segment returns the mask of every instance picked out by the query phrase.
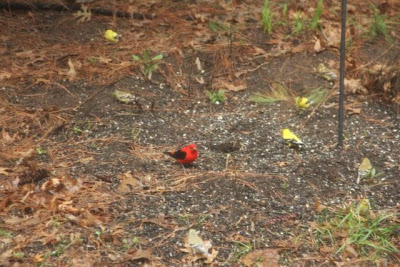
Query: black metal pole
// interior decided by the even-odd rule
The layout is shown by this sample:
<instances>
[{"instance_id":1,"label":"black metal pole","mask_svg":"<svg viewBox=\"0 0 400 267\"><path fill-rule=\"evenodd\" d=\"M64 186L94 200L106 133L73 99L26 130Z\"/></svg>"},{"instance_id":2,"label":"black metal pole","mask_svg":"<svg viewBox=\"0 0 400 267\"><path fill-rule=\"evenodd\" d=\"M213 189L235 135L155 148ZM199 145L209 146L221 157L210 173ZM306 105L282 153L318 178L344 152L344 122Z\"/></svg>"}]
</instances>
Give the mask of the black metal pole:
<instances>
[{"instance_id":1,"label":"black metal pole","mask_svg":"<svg viewBox=\"0 0 400 267\"><path fill-rule=\"evenodd\" d=\"M345 67L345 63L346 33L346 14L347 0L342 0L341 15L341 32L340 55L340 61L339 94L339 98L338 121L338 147L343 149L343 135L344 113L344 89Z\"/></svg>"}]
</instances>

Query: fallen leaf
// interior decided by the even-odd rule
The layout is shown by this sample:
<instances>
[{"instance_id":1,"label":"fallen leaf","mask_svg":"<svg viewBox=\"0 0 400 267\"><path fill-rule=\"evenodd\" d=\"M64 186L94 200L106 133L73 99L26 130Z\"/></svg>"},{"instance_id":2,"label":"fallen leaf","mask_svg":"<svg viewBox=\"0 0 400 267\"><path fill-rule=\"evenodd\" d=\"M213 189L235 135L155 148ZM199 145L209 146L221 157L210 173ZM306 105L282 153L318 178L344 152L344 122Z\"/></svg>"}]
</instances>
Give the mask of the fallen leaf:
<instances>
[{"instance_id":1,"label":"fallen leaf","mask_svg":"<svg viewBox=\"0 0 400 267\"><path fill-rule=\"evenodd\" d=\"M144 260L151 261L153 258L152 252L153 253L152 249L144 249L146 250L138 249L140 250L133 249L129 249L127 253L131 255L130 260Z\"/></svg>"},{"instance_id":2,"label":"fallen leaf","mask_svg":"<svg viewBox=\"0 0 400 267\"><path fill-rule=\"evenodd\" d=\"M90 10L89 10L87 6L83 5L81 6L81 10L79 10L72 15L77 19L79 23L84 23L82 22L90 21L91 19L91 15L92 15Z\"/></svg>"},{"instance_id":3,"label":"fallen leaf","mask_svg":"<svg viewBox=\"0 0 400 267\"><path fill-rule=\"evenodd\" d=\"M203 77L201 76L197 77L195 77L196 81L200 84L204 84L205 82Z\"/></svg>"},{"instance_id":4,"label":"fallen leaf","mask_svg":"<svg viewBox=\"0 0 400 267\"><path fill-rule=\"evenodd\" d=\"M314 45L314 51L316 52L320 52L321 50L321 44L320 39L317 39Z\"/></svg>"},{"instance_id":5,"label":"fallen leaf","mask_svg":"<svg viewBox=\"0 0 400 267\"><path fill-rule=\"evenodd\" d=\"M196 57L195 63L197 67L198 71L202 71L203 70L202 67L199 57Z\"/></svg>"},{"instance_id":6,"label":"fallen leaf","mask_svg":"<svg viewBox=\"0 0 400 267\"><path fill-rule=\"evenodd\" d=\"M316 199L314 202L314 210L317 212L321 212L327 208L327 207L319 202L320 201Z\"/></svg>"},{"instance_id":7,"label":"fallen leaf","mask_svg":"<svg viewBox=\"0 0 400 267\"><path fill-rule=\"evenodd\" d=\"M256 250L249 253L240 259L240 262L246 266L269 267L278 267L281 265L278 263L280 258L278 249L265 249L263 250Z\"/></svg>"},{"instance_id":8,"label":"fallen leaf","mask_svg":"<svg viewBox=\"0 0 400 267\"><path fill-rule=\"evenodd\" d=\"M335 249L331 247L325 246L321 246L323 247L320 247L319 251L323 253L331 253L335 251Z\"/></svg>"},{"instance_id":9,"label":"fallen leaf","mask_svg":"<svg viewBox=\"0 0 400 267\"><path fill-rule=\"evenodd\" d=\"M74 65L71 59L68 60L68 65L70 69L69 70L67 73L68 78L69 76L68 80L71 81L75 80L75 79L77 75Z\"/></svg>"},{"instance_id":10,"label":"fallen leaf","mask_svg":"<svg viewBox=\"0 0 400 267\"><path fill-rule=\"evenodd\" d=\"M0 168L0 174L7 175L8 175L11 170L7 168L1 167Z\"/></svg>"},{"instance_id":11,"label":"fallen leaf","mask_svg":"<svg viewBox=\"0 0 400 267\"><path fill-rule=\"evenodd\" d=\"M345 109L350 115L355 114L360 114L362 109L361 108L346 106Z\"/></svg>"},{"instance_id":12,"label":"fallen leaf","mask_svg":"<svg viewBox=\"0 0 400 267\"><path fill-rule=\"evenodd\" d=\"M225 81L221 81L216 85L219 87L226 88L228 90L236 92L239 91L244 90L248 87L244 84L235 85L229 82Z\"/></svg>"},{"instance_id":13,"label":"fallen leaf","mask_svg":"<svg viewBox=\"0 0 400 267\"><path fill-rule=\"evenodd\" d=\"M118 188L119 191L123 193L130 192L132 189L133 188L140 186L140 181L132 176L131 171L124 173L119 177L121 180L121 182Z\"/></svg>"},{"instance_id":14,"label":"fallen leaf","mask_svg":"<svg viewBox=\"0 0 400 267\"><path fill-rule=\"evenodd\" d=\"M360 94L364 94L368 93L368 91L362 84L360 79L344 79L344 83L346 91L347 91L354 94L356 93Z\"/></svg>"},{"instance_id":15,"label":"fallen leaf","mask_svg":"<svg viewBox=\"0 0 400 267\"><path fill-rule=\"evenodd\" d=\"M345 251L347 255L351 258L358 258L358 254L354 248L354 247L350 245L346 245Z\"/></svg>"},{"instance_id":16,"label":"fallen leaf","mask_svg":"<svg viewBox=\"0 0 400 267\"><path fill-rule=\"evenodd\" d=\"M2 80L11 78L11 73L7 71L1 71L0 74L0 81L2 81Z\"/></svg>"}]
</instances>

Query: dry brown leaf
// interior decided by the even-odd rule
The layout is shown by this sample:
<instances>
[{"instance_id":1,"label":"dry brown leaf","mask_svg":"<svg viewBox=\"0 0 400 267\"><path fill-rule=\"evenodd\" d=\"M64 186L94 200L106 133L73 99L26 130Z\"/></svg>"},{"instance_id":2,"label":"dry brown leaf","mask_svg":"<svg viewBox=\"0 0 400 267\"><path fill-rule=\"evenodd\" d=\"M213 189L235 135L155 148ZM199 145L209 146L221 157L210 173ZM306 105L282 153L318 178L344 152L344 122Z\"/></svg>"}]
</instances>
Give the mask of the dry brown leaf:
<instances>
[{"instance_id":1,"label":"dry brown leaf","mask_svg":"<svg viewBox=\"0 0 400 267\"><path fill-rule=\"evenodd\" d=\"M346 91L347 91L354 94L356 93L360 93L364 94L368 93L368 91L362 84L360 79L344 79L344 83Z\"/></svg>"},{"instance_id":2,"label":"dry brown leaf","mask_svg":"<svg viewBox=\"0 0 400 267\"><path fill-rule=\"evenodd\" d=\"M9 173L10 169L2 167L0 167L0 174L5 175L9 175Z\"/></svg>"},{"instance_id":3,"label":"dry brown leaf","mask_svg":"<svg viewBox=\"0 0 400 267\"><path fill-rule=\"evenodd\" d=\"M220 87L224 88L230 91L234 91L235 92L244 90L248 87L244 84L234 85L235 84L225 81L221 81L217 83L217 86Z\"/></svg>"},{"instance_id":4,"label":"dry brown leaf","mask_svg":"<svg viewBox=\"0 0 400 267\"><path fill-rule=\"evenodd\" d=\"M280 258L278 249L265 249L263 250L256 250L249 253L240 259L240 262L246 266L269 267L278 267L281 265L278 263Z\"/></svg>"},{"instance_id":5,"label":"dry brown leaf","mask_svg":"<svg viewBox=\"0 0 400 267\"><path fill-rule=\"evenodd\" d=\"M200 84L204 84L205 82L203 77L201 76L197 77L195 77L196 81Z\"/></svg>"},{"instance_id":6,"label":"dry brown leaf","mask_svg":"<svg viewBox=\"0 0 400 267\"><path fill-rule=\"evenodd\" d=\"M321 247L320 247L319 251L323 253L331 253L335 251L335 249L333 247L323 246Z\"/></svg>"},{"instance_id":7,"label":"dry brown leaf","mask_svg":"<svg viewBox=\"0 0 400 267\"><path fill-rule=\"evenodd\" d=\"M77 75L74 64L73 63L71 59L68 60L69 71L67 71L68 80L71 81L75 80L75 79Z\"/></svg>"},{"instance_id":8,"label":"dry brown leaf","mask_svg":"<svg viewBox=\"0 0 400 267\"><path fill-rule=\"evenodd\" d=\"M10 250L7 250L0 254L0 262L6 263L5 262L8 258L12 257L13 253L13 249L8 249Z\"/></svg>"},{"instance_id":9,"label":"dry brown leaf","mask_svg":"<svg viewBox=\"0 0 400 267\"><path fill-rule=\"evenodd\" d=\"M0 71L0 81L11 78L11 73L7 71Z\"/></svg>"},{"instance_id":10,"label":"dry brown leaf","mask_svg":"<svg viewBox=\"0 0 400 267\"><path fill-rule=\"evenodd\" d=\"M7 143L12 143L15 139L17 137L17 133L13 133L15 134L12 136L10 136L8 132L3 129L2 134L2 139Z\"/></svg>"},{"instance_id":11,"label":"dry brown leaf","mask_svg":"<svg viewBox=\"0 0 400 267\"><path fill-rule=\"evenodd\" d=\"M153 254L153 250L151 249L142 250L142 249L137 250L132 248L133 249L128 250L128 254L132 255L130 258L130 260L143 260L143 259L148 261L152 261L153 257L152 252Z\"/></svg>"},{"instance_id":12,"label":"dry brown leaf","mask_svg":"<svg viewBox=\"0 0 400 267\"><path fill-rule=\"evenodd\" d=\"M346 254L351 258L358 258L358 254L354 248L353 246L349 245L347 245L345 249Z\"/></svg>"},{"instance_id":13,"label":"dry brown leaf","mask_svg":"<svg viewBox=\"0 0 400 267\"><path fill-rule=\"evenodd\" d=\"M197 67L198 72L199 71L202 71L203 70L202 67L199 57L196 57L195 63Z\"/></svg>"},{"instance_id":14,"label":"dry brown leaf","mask_svg":"<svg viewBox=\"0 0 400 267\"><path fill-rule=\"evenodd\" d=\"M355 114L360 114L362 109L363 108L361 108L346 106L345 109L350 115Z\"/></svg>"},{"instance_id":15,"label":"dry brown leaf","mask_svg":"<svg viewBox=\"0 0 400 267\"><path fill-rule=\"evenodd\" d=\"M316 199L314 202L314 210L317 212L321 212L325 209L327 208L327 207L319 202L320 201Z\"/></svg>"},{"instance_id":16,"label":"dry brown leaf","mask_svg":"<svg viewBox=\"0 0 400 267\"><path fill-rule=\"evenodd\" d=\"M119 176L121 182L118 188L119 191L123 193L126 193L131 191L132 189L141 185L140 181L132 176L131 172L129 171L130 172L126 172Z\"/></svg>"},{"instance_id":17,"label":"dry brown leaf","mask_svg":"<svg viewBox=\"0 0 400 267\"><path fill-rule=\"evenodd\" d=\"M79 10L72 15L77 19L79 23L84 23L82 22L90 21L91 19L91 15L92 15L90 10L89 10L87 6L83 5L81 6L81 10Z\"/></svg>"},{"instance_id":18,"label":"dry brown leaf","mask_svg":"<svg viewBox=\"0 0 400 267\"><path fill-rule=\"evenodd\" d=\"M314 45L314 51L318 53L319 52L322 50L321 43L320 39L317 39Z\"/></svg>"}]
</instances>

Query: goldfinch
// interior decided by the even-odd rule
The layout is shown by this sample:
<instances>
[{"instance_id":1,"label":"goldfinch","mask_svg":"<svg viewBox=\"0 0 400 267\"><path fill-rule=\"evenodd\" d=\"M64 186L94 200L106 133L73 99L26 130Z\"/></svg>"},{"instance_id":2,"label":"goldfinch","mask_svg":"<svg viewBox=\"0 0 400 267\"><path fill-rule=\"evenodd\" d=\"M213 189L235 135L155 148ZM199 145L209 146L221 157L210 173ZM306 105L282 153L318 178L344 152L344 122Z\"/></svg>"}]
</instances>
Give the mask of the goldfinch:
<instances>
[{"instance_id":1,"label":"goldfinch","mask_svg":"<svg viewBox=\"0 0 400 267\"><path fill-rule=\"evenodd\" d=\"M362 178L366 178L371 172L373 168L369 159L367 158L363 158L361 163L358 169L358 175L356 183L359 184L359 183Z\"/></svg>"},{"instance_id":2,"label":"goldfinch","mask_svg":"<svg viewBox=\"0 0 400 267\"><path fill-rule=\"evenodd\" d=\"M116 32L113 31L109 29L110 30L106 30L104 34L105 39L110 42L115 42L115 43L119 41L122 37L121 35Z\"/></svg>"},{"instance_id":3,"label":"goldfinch","mask_svg":"<svg viewBox=\"0 0 400 267\"><path fill-rule=\"evenodd\" d=\"M131 103L133 103L135 100L135 96L128 92L122 91L117 89L113 92L113 96L119 101L126 104Z\"/></svg>"},{"instance_id":4,"label":"goldfinch","mask_svg":"<svg viewBox=\"0 0 400 267\"><path fill-rule=\"evenodd\" d=\"M359 204L357 208L358 214L364 217L368 217L370 214L370 203L368 199L364 198L359 203Z\"/></svg>"},{"instance_id":5,"label":"goldfinch","mask_svg":"<svg viewBox=\"0 0 400 267\"><path fill-rule=\"evenodd\" d=\"M204 255L208 257L210 255L208 251L209 248L207 248L204 242L200 236L199 235L198 231L194 230L195 229L190 229L188 235L188 242L189 246L192 251L192 254L197 254Z\"/></svg>"},{"instance_id":6,"label":"goldfinch","mask_svg":"<svg viewBox=\"0 0 400 267\"><path fill-rule=\"evenodd\" d=\"M311 101L306 97L296 97L295 100L296 108L298 109L302 109L304 110L309 108L312 103L313 105L313 101Z\"/></svg>"},{"instance_id":7,"label":"goldfinch","mask_svg":"<svg viewBox=\"0 0 400 267\"><path fill-rule=\"evenodd\" d=\"M290 147L296 148L300 148L306 145L293 133L287 128L286 128L282 130L282 136L285 141L288 145Z\"/></svg>"}]
</instances>

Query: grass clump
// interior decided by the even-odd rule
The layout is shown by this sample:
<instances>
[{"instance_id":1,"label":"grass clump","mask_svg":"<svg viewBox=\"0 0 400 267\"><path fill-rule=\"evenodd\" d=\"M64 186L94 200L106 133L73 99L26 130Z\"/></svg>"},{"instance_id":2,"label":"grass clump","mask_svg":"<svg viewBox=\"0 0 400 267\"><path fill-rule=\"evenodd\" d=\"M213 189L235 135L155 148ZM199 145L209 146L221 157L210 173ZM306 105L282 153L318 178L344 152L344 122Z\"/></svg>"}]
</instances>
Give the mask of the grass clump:
<instances>
[{"instance_id":1,"label":"grass clump","mask_svg":"<svg viewBox=\"0 0 400 267\"><path fill-rule=\"evenodd\" d=\"M300 12L297 12L295 16L293 24L293 28L292 32L294 35L298 35L302 33L305 29L305 22Z\"/></svg>"},{"instance_id":2,"label":"grass clump","mask_svg":"<svg viewBox=\"0 0 400 267\"><path fill-rule=\"evenodd\" d=\"M225 94L226 90L221 89L215 92L207 91L206 92L206 93L209 98L210 102L214 104L215 103L221 103L225 101L226 99L226 98Z\"/></svg>"},{"instance_id":3,"label":"grass clump","mask_svg":"<svg viewBox=\"0 0 400 267\"><path fill-rule=\"evenodd\" d=\"M373 10L373 21L371 26L369 32L372 38L376 38L379 34L380 35L384 36L386 40L390 42L392 40L391 39L388 32L390 27L387 23L386 16L387 15L380 15L380 13L378 9L373 5L371 5L371 9Z\"/></svg>"},{"instance_id":4,"label":"grass clump","mask_svg":"<svg viewBox=\"0 0 400 267\"><path fill-rule=\"evenodd\" d=\"M318 0L317 7L316 9L310 25L311 29L315 30L317 29L320 22L320 17L323 11L323 0Z\"/></svg>"},{"instance_id":5,"label":"grass clump","mask_svg":"<svg viewBox=\"0 0 400 267\"><path fill-rule=\"evenodd\" d=\"M262 11L262 26L265 33L271 34L272 32L273 24L272 26L273 16L270 8L269 1L270 0L265 0L264 3L264 5Z\"/></svg>"},{"instance_id":6,"label":"grass clump","mask_svg":"<svg viewBox=\"0 0 400 267\"><path fill-rule=\"evenodd\" d=\"M143 54L139 56L137 55L132 55L132 60L135 61L140 62L141 64L142 69L144 73L150 81L152 77L152 73L157 69L160 62L163 58L163 54L159 54L155 56L151 57L148 49L146 49L143 53Z\"/></svg>"},{"instance_id":7,"label":"grass clump","mask_svg":"<svg viewBox=\"0 0 400 267\"><path fill-rule=\"evenodd\" d=\"M286 101L290 99L290 93L288 88L284 85L280 83L273 83L271 87L271 92L267 94L262 94L260 93L250 96L249 101L251 101L260 104L270 104L281 101Z\"/></svg>"},{"instance_id":8,"label":"grass clump","mask_svg":"<svg viewBox=\"0 0 400 267\"><path fill-rule=\"evenodd\" d=\"M332 247L337 255L350 255L353 257L363 257L367 260L374 261L392 254L400 253L400 251L393 242L397 236L400 229L400 225L396 220L397 213L389 213L382 211L377 212L376 214L371 211L368 199L363 199L356 205L350 205L342 209L330 212L325 209L325 214L319 217L319 223L312 231L314 240L321 246Z\"/></svg>"},{"instance_id":9,"label":"grass clump","mask_svg":"<svg viewBox=\"0 0 400 267\"><path fill-rule=\"evenodd\" d=\"M210 20L208 24L209 28L212 33L221 32L226 32L230 29L228 27L219 22Z\"/></svg>"}]
</instances>

